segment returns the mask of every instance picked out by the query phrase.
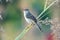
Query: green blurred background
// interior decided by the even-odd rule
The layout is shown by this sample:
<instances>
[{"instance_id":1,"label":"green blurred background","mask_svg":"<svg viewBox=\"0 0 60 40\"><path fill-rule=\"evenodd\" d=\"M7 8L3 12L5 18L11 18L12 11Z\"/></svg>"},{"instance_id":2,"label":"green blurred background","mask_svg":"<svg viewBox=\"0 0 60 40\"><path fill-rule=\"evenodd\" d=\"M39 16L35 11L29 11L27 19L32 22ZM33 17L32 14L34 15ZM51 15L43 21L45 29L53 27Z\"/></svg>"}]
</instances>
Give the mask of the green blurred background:
<instances>
[{"instance_id":1,"label":"green blurred background","mask_svg":"<svg viewBox=\"0 0 60 40\"><path fill-rule=\"evenodd\" d=\"M27 8L28 8L34 11L35 13L32 14L36 15L36 18L44 9L45 0L12 0L12 3L8 4L7 7L5 14L7 14L6 17L6 19L4 21L2 26L3 26L5 32L3 34L6 36L2 38L5 40L13 40L17 37L16 36L20 34L27 25L27 23L24 18L23 14L22 9ZM42 33L38 30L39 29L35 27L30 30L25 36L22 40L39 40L39 38L42 40L46 39L45 38L45 35L50 33L50 25L48 25L42 24L43 33L42 31ZM44 20L47 16L50 20L52 16L52 11L50 7L41 17L45 14L48 13L50 14L48 14L41 19L42 20ZM32 38L33 37L35 38Z\"/></svg>"}]
</instances>

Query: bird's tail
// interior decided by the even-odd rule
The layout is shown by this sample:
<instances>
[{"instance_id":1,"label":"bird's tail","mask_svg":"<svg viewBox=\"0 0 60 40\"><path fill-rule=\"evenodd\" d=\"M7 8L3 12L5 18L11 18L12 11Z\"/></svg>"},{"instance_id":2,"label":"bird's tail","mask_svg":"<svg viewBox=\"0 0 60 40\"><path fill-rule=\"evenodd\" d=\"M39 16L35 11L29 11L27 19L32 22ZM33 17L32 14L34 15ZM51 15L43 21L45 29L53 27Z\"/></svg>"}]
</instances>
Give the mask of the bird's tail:
<instances>
[{"instance_id":1,"label":"bird's tail","mask_svg":"<svg viewBox=\"0 0 60 40\"><path fill-rule=\"evenodd\" d=\"M42 31L41 26L42 25L40 25L37 23L36 23L40 31Z\"/></svg>"}]
</instances>

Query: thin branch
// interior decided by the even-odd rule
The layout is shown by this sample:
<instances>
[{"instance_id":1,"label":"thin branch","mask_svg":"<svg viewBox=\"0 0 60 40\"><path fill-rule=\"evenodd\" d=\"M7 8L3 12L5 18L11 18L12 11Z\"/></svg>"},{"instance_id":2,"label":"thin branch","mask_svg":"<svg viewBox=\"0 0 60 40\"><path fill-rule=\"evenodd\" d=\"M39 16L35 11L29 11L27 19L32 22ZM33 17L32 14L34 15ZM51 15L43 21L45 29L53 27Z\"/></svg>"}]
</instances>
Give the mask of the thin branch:
<instances>
[{"instance_id":1,"label":"thin branch","mask_svg":"<svg viewBox=\"0 0 60 40\"><path fill-rule=\"evenodd\" d=\"M38 19L44 12L45 14L45 10L46 11L58 0L56 0L50 4L46 9L42 11L40 15L35 19Z\"/></svg>"},{"instance_id":2,"label":"thin branch","mask_svg":"<svg viewBox=\"0 0 60 40\"><path fill-rule=\"evenodd\" d=\"M46 9L48 1L48 0L45 1L44 9Z\"/></svg>"},{"instance_id":3,"label":"thin branch","mask_svg":"<svg viewBox=\"0 0 60 40\"><path fill-rule=\"evenodd\" d=\"M50 13L47 13L43 15L40 19L41 19L47 15L48 14Z\"/></svg>"},{"instance_id":4,"label":"thin branch","mask_svg":"<svg viewBox=\"0 0 60 40\"><path fill-rule=\"evenodd\" d=\"M21 40L28 31L32 28L33 24L31 24L27 26L23 31L23 32L18 35L15 39L16 40Z\"/></svg>"}]
</instances>

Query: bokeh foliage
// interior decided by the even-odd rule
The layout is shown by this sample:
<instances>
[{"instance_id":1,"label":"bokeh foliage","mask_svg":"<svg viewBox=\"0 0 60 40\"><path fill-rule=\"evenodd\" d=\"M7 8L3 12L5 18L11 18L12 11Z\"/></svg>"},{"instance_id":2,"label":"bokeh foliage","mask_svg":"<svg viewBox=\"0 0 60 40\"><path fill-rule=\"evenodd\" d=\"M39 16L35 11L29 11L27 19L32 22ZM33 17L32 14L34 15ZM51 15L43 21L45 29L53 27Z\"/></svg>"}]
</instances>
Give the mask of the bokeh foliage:
<instances>
[{"instance_id":1,"label":"bokeh foliage","mask_svg":"<svg viewBox=\"0 0 60 40\"><path fill-rule=\"evenodd\" d=\"M3 25L6 31L9 36L7 37L11 37L12 40L15 38L13 37L16 37L17 32L22 30L22 24L23 26L22 21L22 16L23 18L21 10L17 7L17 5L18 1L21 1L19 0L12 0L12 3L8 4L7 6L6 13L5 11L6 15L7 13L6 18ZM30 7L31 6L34 11L35 9L36 14L37 12L37 17L44 9L44 4L45 0L35 0L34 2L30 3ZM42 15L41 16L43 16L45 14L49 13L49 14L45 16L40 20L43 20L47 17L49 17L50 20L51 16L51 12L52 13L50 9L49 9ZM47 25L43 25L42 29L46 31L45 32L49 31L50 27L50 25L48 26L49 25L45 26Z\"/></svg>"},{"instance_id":2,"label":"bokeh foliage","mask_svg":"<svg viewBox=\"0 0 60 40\"><path fill-rule=\"evenodd\" d=\"M7 35L10 35L6 37L10 37L6 40L14 40L14 38L19 30L21 31L22 25L22 13L18 7L17 5L18 3L17 4L18 0L12 0L12 3L10 3L5 7L7 7L6 10L5 14L6 14L3 24L4 29Z\"/></svg>"}]
</instances>

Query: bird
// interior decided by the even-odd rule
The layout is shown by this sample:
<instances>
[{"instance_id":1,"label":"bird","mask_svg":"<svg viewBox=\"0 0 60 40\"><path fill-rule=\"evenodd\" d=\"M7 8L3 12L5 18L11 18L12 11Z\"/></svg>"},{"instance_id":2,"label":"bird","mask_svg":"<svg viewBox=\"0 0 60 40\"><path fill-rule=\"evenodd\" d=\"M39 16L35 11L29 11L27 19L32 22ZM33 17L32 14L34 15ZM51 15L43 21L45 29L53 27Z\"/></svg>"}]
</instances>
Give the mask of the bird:
<instances>
[{"instance_id":1,"label":"bird","mask_svg":"<svg viewBox=\"0 0 60 40\"><path fill-rule=\"evenodd\" d=\"M29 23L29 24L34 22L38 27L41 32L41 26L39 25L37 20L35 16L31 14L32 13L28 10L30 9L23 9L24 17L27 23Z\"/></svg>"}]
</instances>

